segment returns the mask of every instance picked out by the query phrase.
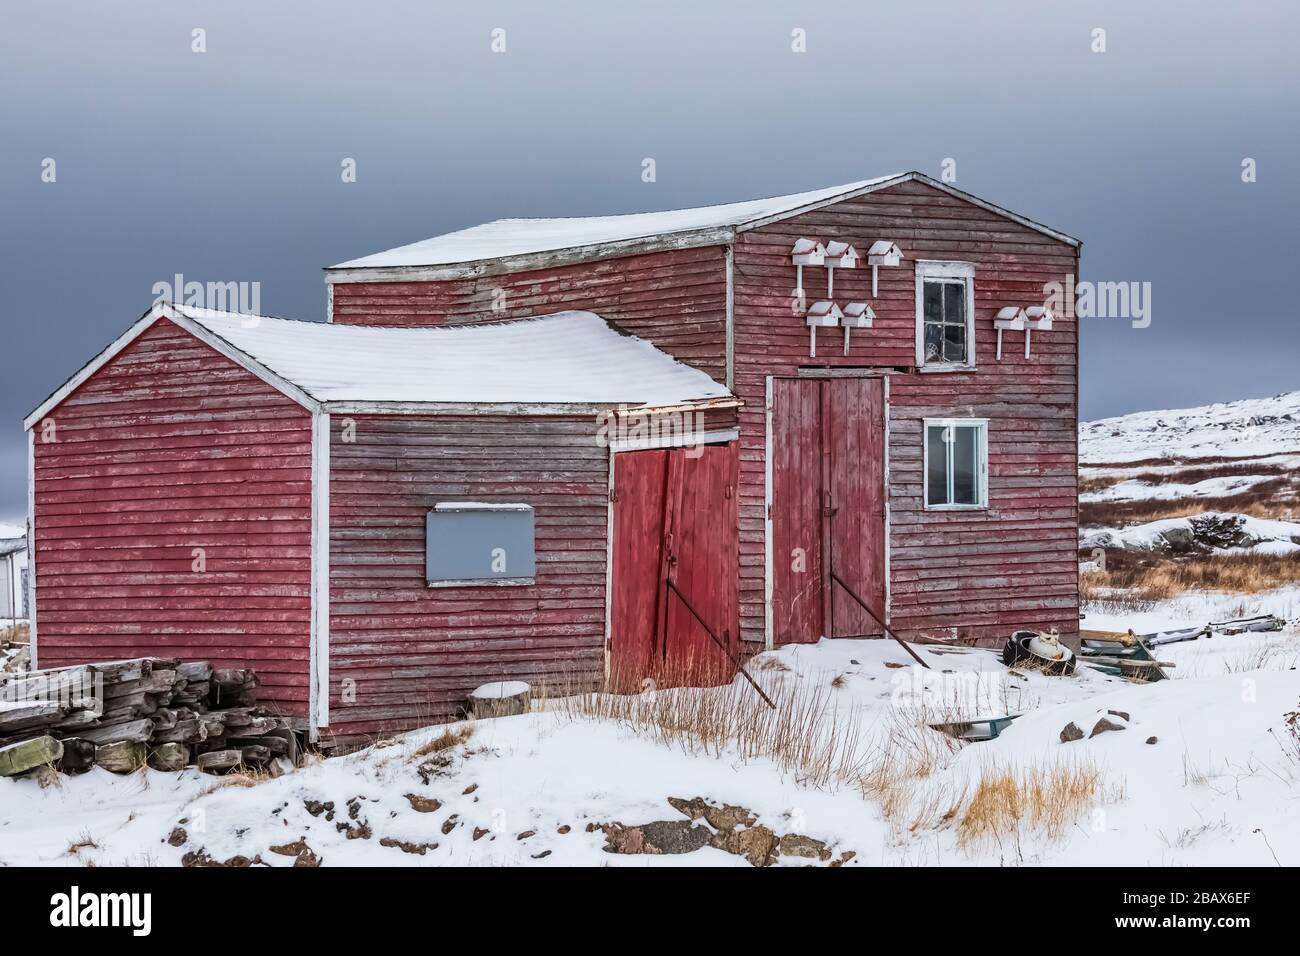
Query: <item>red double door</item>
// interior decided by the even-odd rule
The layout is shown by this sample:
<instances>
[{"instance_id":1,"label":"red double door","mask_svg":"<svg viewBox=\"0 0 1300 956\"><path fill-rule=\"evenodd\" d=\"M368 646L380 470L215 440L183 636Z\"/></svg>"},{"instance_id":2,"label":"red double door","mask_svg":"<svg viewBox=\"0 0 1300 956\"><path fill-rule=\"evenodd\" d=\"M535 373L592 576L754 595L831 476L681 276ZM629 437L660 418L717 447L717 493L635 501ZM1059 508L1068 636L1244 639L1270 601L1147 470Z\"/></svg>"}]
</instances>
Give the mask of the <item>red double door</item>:
<instances>
[{"instance_id":1,"label":"red double door","mask_svg":"<svg viewBox=\"0 0 1300 956\"><path fill-rule=\"evenodd\" d=\"M885 478L885 403L883 378L844 378L840 379L775 379L772 383L771 436L771 502L772 622L774 643L813 642L823 637L879 636L883 629L862 606L864 602L882 621L885 613L886 589L884 482Z\"/></svg>"},{"instance_id":2,"label":"red double door","mask_svg":"<svg viewBox=\"0 0 1300 956\"><path fill-rule=\"evenodd\" d=\"M738 456L736 443L682 448L620 452L613 456L613 506L610 638L610 684L617 690L636 690L647 676L662 686L673 684L708 685L725 683L735 675L732 657L739 649L737 484Z\"/></svg>"}]
</instances>

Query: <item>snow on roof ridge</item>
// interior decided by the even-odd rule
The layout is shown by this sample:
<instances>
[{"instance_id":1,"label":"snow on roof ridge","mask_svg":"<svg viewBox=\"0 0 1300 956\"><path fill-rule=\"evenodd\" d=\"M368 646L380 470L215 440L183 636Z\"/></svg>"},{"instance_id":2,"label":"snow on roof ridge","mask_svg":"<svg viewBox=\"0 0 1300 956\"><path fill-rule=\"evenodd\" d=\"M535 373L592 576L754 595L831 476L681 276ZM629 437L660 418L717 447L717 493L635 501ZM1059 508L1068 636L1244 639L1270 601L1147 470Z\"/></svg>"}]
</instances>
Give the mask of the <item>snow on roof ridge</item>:
<instances>
[{"instance_id":1,"label":"snow on roof ridge","mask_svg":"<svg viewBox=\"0 0 1300 956\"><path fill-rule=\"evenodd\" d=\"M686 213L708 210L722 210L762 203L786 204L785 200L805 200L811 202L819 201L808 197L847 193L866 186L896 178L905 174L895 173L884 176L794 193L721 203L710 203L694 206L676 207L663 210L646 210L637 212L604 214L585 216L509 217L502 217L485 224L496 222L551 222L607 220L653 215L665 215L676 212ZM790 206L797 209L799 204L791 202ZM737 221L749 221L745 218Z\"/></svg>"},{"instance_id":2,"label":"snow on roof ridge","mask_svg":"<svg viewBox=\"0 0 1300 956\"><path fill-rule=\"evenodd\" d=\"M553 252L609 243L732 227L791 212L865 188L909 176L913 173L896 173L797 193L717 204L662 210L592 216L564 217L522 217L502 218L456 230L335 264L328 269L352 269L427 266L445 266L545 252ZM539 227L562 224L571 227L568 235L548 235ZM619 231L611 227L631 224L635 228Z\"/></svg>"},{"instance_id":3,"label":"snow on roof ridge","mask_svg":"<svg viewBox=\"0 0 1300 956\"><path fill-rule=\"evenodd\" d=\"M166 303L170 307L196 321L202 322L204 318L248 320L253 319L296 323L313 327L347 329L411 331L416 332L453 332L509 326L575 316L588 316L606 324L616 333L644 341L616 327L606 318L589 310L565 310L514 319L503 319L465 324L430 326L329 323L320 321L273 315L265 313L247 313L208 309L176 303Z\"/></svg>"}]
</instances>

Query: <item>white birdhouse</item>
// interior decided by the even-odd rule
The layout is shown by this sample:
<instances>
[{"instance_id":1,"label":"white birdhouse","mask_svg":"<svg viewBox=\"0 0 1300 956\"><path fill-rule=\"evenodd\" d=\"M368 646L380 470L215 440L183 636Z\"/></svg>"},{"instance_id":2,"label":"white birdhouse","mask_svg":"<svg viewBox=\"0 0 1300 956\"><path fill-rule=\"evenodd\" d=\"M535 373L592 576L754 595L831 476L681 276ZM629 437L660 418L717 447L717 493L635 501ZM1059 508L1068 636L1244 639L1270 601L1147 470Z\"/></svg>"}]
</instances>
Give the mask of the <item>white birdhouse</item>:
<instances>
[{"instance_id":1,"label":"white birdhouse","mask_svg":"<svg viewBox=\"0 0 1300 956\"><path fill-rule=\"evenodd\" d=\"M818 327L837 327L843 319L843 313L832 301L819 301L810 306L806 314L806 321L810 331L810 357L816 357L816 333Z\"/></svg>"},{"instance_id":2,"label":"white birdhouse","mask_svg":"<svg viewBox=\"0 0 1300 956\"><path fill-rule=\"evenodd\" d=\"M1023 332L1025 336L1025 357L1030 358L1031 331L1035 328L1045 328L1035 323L1042 320L1042 314L1047 311L1039 307L1024 309L1018 306L1005 306L999 310L994 319L994 325L997 332L997 358L1000 362L1002 355L1002 338L1005 331ZM1046 328L1050 329L1050 312L1048 315Z\"/></svg>"},{"instance_id":3,"label":"white birdhouse","mask_svg":"<svg viewBox=\"0 0 1300 956\"><path fill-rule=\"evenodd\" d=\"M1049 308L1042 306L1034 306L1023 310L1028 326L1035 330L1042 331L1049 331L1053 328L1054 315Z\"/></svg>"},{"instance_id":4,"label":"white birdhouse","mask_svg":"<svg viewBox=\"0 0 1300 956\"><path fill-rule=\"evenodd\" d=\"M834 271L838 268L856 268L858 257L856 249L850 244L840 241L833 241L826 244L824 264L828 272L828 297L833 298Z\"/></svg>"},{"instance_id":5,"label":"white birdhouse","mask_svg":"<svg viewBox=\"0 0 1300 956\"><path fill-rule=\"evenodd\" d=\"M847 328L871 328L876 315L868 302L852 302L843 307L841 325Z\"/></svg>"},{"instance_id":6,"label":"white birdhouse","mask_svg":"<svg viewBox=\"0 0 1300 956\"><path fill-rule=\"evenodd\" d=\"M801 299L803 290L802 275L802 270L805 265L818 266L825 264L826 254L825 247L819 242L805 238L801 238L796 241L791 253L793 263L796 267L796 290Z\"/></svg>"},{"instance_id":7,"label":"white birdhouse","mask_svg":"<svg viewBox=\"0 0 1300 956\"><path fill-rule=\"evenodd\" d=\"M873 242L868 251L868 262L872 267L872 298L878 297L878 266L894 267L900 264L902 257L901 251L896 244L888 240L878 240Z\"/></svg>"},{"instance_id":8,"label":"white birdhouse","mask_svg":"<svg viewBox=\"0 0 1300 956\"><path fill-rule=\"evenodd\" d=\"M850 333L853 328L871 328L875 317L874 312L868 302L851 302L846 305L842 311L841 324L844 330L843 355L849 355Z\"/></svg>"},{"instance_id":9,"label":"white birdhouse","mask_svg":"<svg viewBox=\"0 0 1300 956\"><path fill-rule=\"evenodd\" d=\"M805 238L797 240L792 250L793 263L797 266L808 265L816 266L825 264L826 248L819 242Z\"/></svg>"},{"instance_id":10,"label":"white birdhouse","mask_svg":"<svg viewBox=\"0 0 1300 956\"><path fill-rule=\"evenodd\" d=\"M839 241L833 241L826 244L824 249L825 255L825 265L829 268L855 268L859 259L856 249L850 244Z\"/></svg>"},{"instance_id":11,"label":"white birdhouse","mask_svg":"<svg viewBox=\"0 0 1300 956\"><path fill-rule=\"evenodd\" d=\"M834 327L839 325L843 317L843 313L836 304L830 301L819 301L810 306L806 315L807 324L811 327L825 326Z\"/></svg>"},{"instance_id":12,"label":"white birdhouse","mask_svg":"<svg viewBox=\"0 0 1300 956\"><path fill-rule=\"evenodd\" d=\"M898 266L902 258L901 249L894 243L887 240L876 240L868 250L868 263L875 266Z\"/></svg>"},{"instance_id":13,"label":"white birdhouse","mask_svg":"<svg viewBox=\"0 0 1300 956\"><path fill-rule=\"evenodd\" d=\"M1019 306L1006 306L999 310L995 318L995 328L1002 330L1023 331L1026 326L1026 312Z\"/></svg>"}]
</instances>

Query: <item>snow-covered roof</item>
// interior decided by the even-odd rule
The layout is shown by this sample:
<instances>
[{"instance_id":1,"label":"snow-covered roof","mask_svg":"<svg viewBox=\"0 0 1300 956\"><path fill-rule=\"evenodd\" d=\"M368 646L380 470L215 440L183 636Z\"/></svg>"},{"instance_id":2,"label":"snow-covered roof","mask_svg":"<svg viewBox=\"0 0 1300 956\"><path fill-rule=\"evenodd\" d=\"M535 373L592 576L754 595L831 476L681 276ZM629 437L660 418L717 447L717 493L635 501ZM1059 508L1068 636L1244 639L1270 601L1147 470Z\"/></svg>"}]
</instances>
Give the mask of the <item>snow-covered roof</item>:
<instances>
[{"instance_id":1,"label":"snow-covered roof","mask_svg":"<svg viewBox=\"0 0 1300 956\"><path fill-rule=\"evenodd\" d=\"M733 240L735 233L877 190L913 181L924 183L1076 247L1082 244L1076 239L913 170L795 194L703 207L622 215L570 218L516 218L502 219L426 239L327 267L327 282L384 280L391 278L448 279L518 269L658 250L722 244Z\"/></svg>"},{"instance_id":2,"label":"snow-covered roof","mask_svg":"<svg viewBox=\"0 0 1300 956\"><path fill-rule=\"evenodd\" d=\"M687 401L726 397L729 391L702 372L681 363L644 340L615 331L602 317L590 312L569 311L523 320L450 327L365 327L270 318L251 321L245 316L183 307L181 312L320 401L557 403L669 405Z\"/></svg>"},{"instance_id":3,"label":"snow-covered roof","mask_svg":"<svg viewBox=\"0 0 1300 956\"><path fill-rule=\"evenodd\" d=\"M657 407L732 398L731 393L703 372L683 364L646 341L621 332L592 312L569 311L514 321L450 327L382 327L354 326L229 313L171 304L152 310L34 411L25 421L28 428L159 318L170 319L304 404L331 408L330 404L393 403L550 406L559 405Z\"/></svg>"},{"instance_id":4,"label":"snow-covered roof","mask_svg":"<svg viewBox=\"0 0 1300 956\"><path fill-rule=\"evenodd\" d=\"M434 237L335 265L330 269L356 269L437 266L496 259L704 231L733 228L740 225L790 213L900 178L900 173L801 193L713 206L623 215L570 218L515 218L503 219Z\"/></svg>"}]
</instances>

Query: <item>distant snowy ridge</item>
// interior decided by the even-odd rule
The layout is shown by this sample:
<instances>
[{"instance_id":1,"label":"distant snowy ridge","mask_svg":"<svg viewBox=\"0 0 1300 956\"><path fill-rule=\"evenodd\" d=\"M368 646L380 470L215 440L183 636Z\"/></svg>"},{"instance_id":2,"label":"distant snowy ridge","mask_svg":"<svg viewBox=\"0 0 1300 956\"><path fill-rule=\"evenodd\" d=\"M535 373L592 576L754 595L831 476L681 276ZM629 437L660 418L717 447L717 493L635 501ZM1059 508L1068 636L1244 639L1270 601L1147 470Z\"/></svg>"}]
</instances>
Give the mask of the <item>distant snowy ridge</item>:
<instances>
[{"instance_id":1,"label":"distant snowy ridge","mask_svg":"<svg viewBox=\"0 0 1300 956\"><path fill-rule=\"evenodd\" d=\"M1300 390L1270 398L1242 400L1187 409L1140 412L1083 423L1079 426L1080 464L1129 462L1162 457L1178 458L1255 457L1300 451Z\"/></svg>"}]
</instances>

